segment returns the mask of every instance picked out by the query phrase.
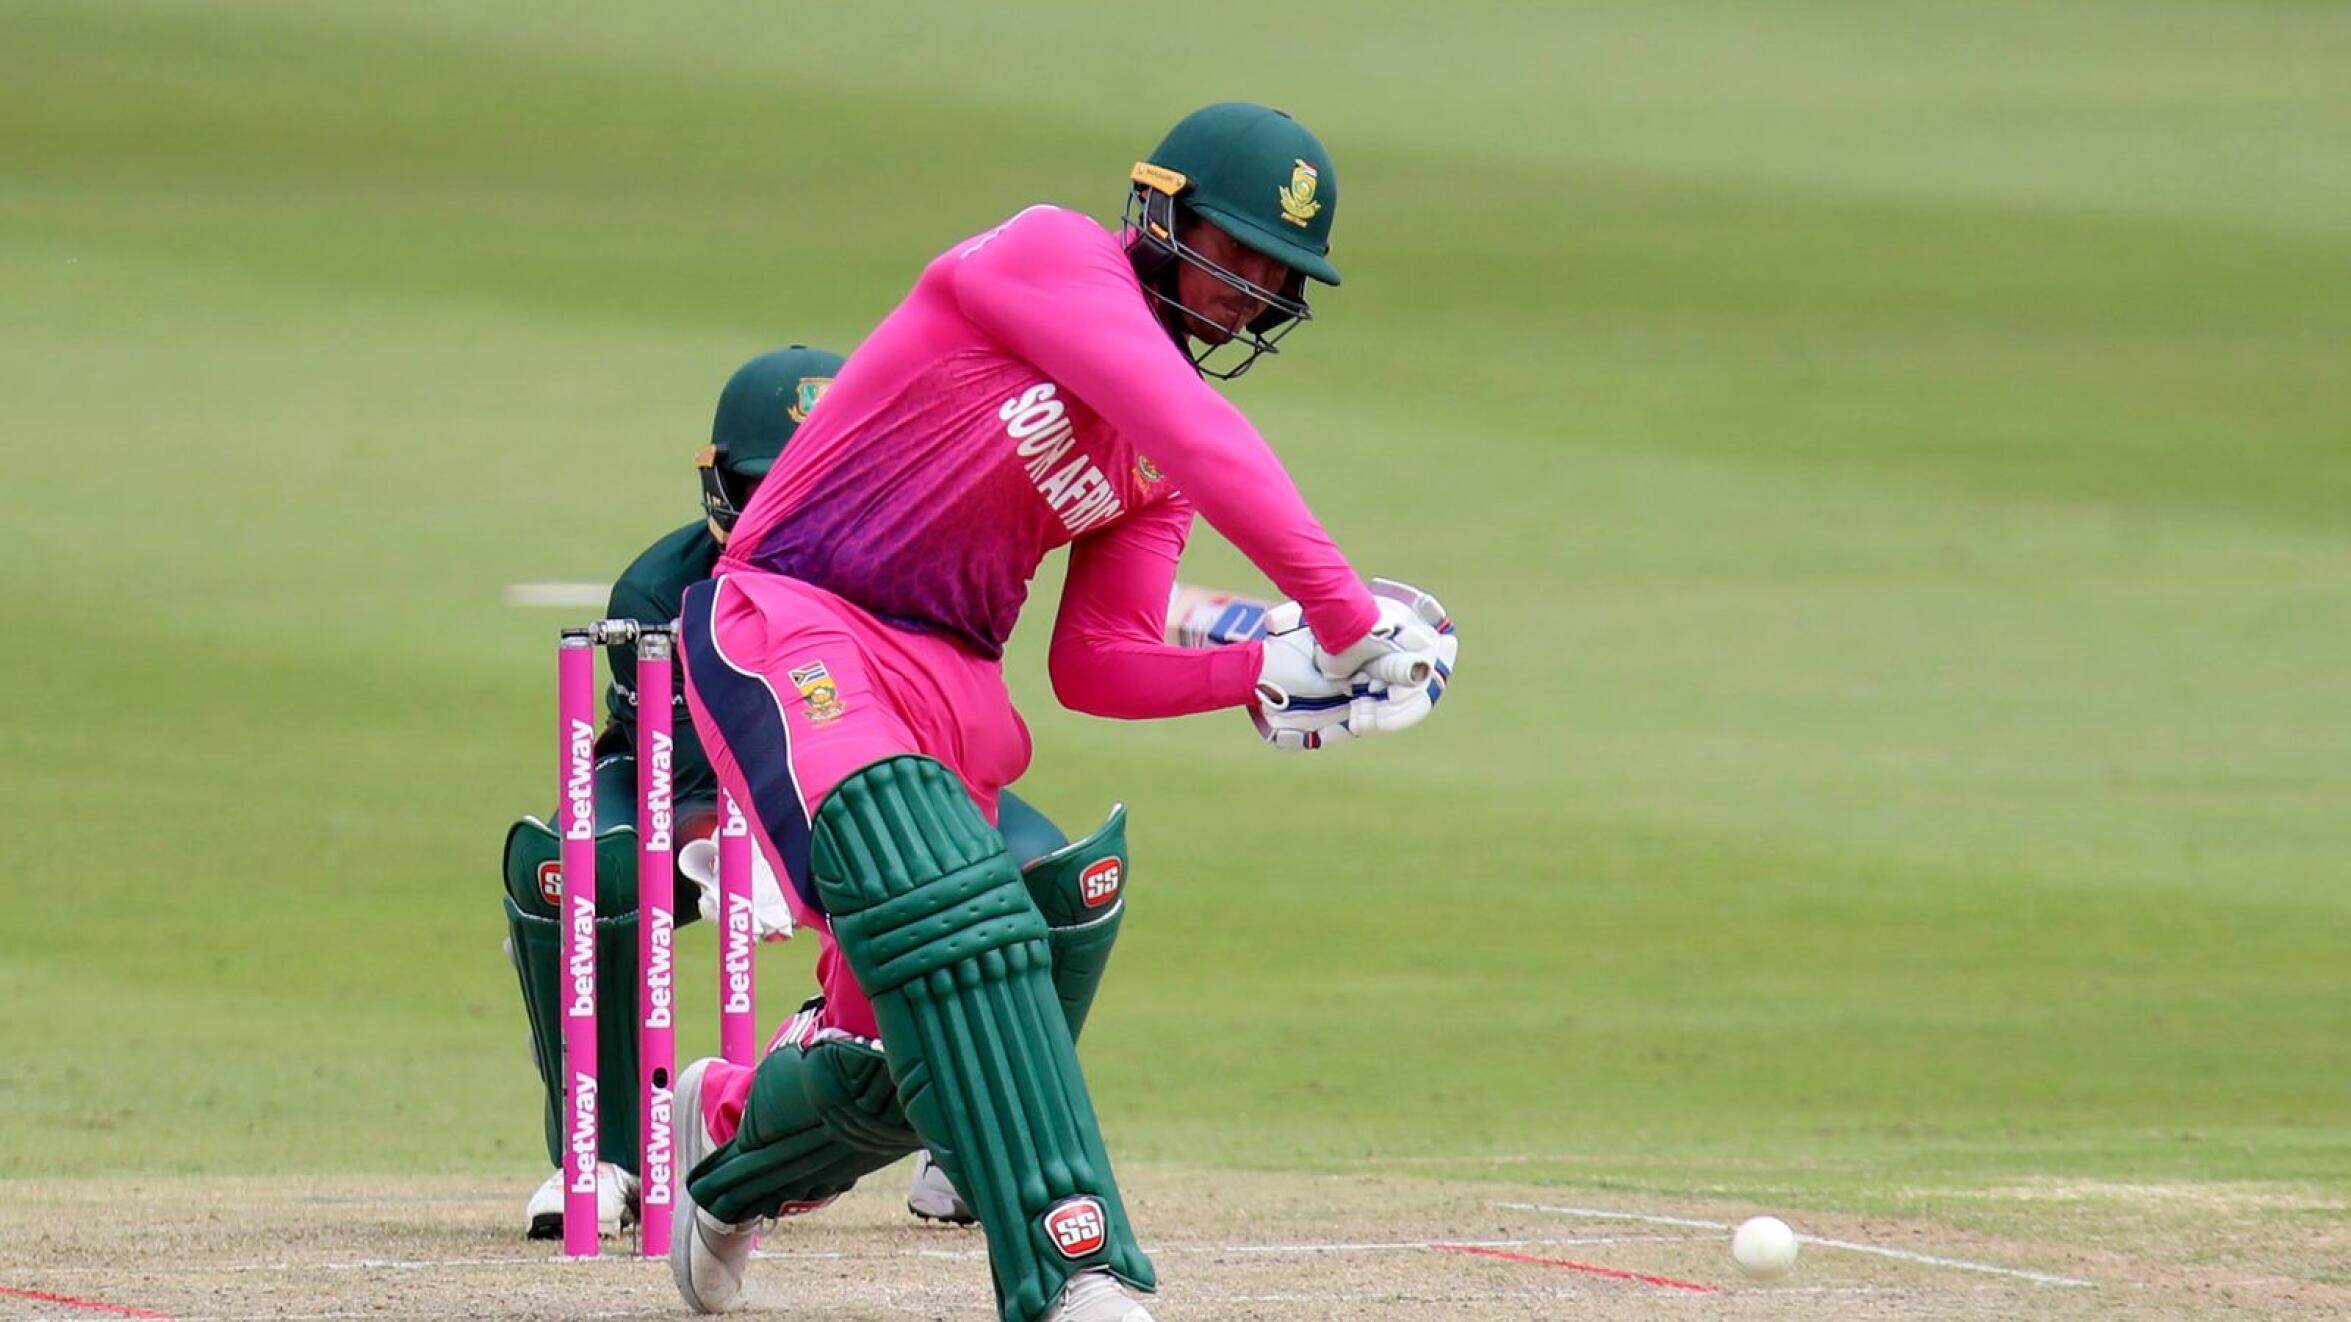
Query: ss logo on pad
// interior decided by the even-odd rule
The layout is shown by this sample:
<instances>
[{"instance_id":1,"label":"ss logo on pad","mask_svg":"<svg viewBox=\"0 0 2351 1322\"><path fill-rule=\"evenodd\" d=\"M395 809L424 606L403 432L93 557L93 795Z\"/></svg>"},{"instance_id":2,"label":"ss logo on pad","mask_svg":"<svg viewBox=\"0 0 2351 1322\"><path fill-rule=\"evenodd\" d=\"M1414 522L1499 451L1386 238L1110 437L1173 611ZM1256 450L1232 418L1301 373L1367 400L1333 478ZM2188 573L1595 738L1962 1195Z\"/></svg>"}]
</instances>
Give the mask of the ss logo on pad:
<instances>
[{"instance_id":1,"label":"ss logo on pad","mask_svg":"<svg viewBox=\"0 0 2351 1322\"><path fill-rule=\"evenodd\" d=\"M1065 1258L1074 1259L1086 1256L1101 1249L1106 1241L1106 1215L1099 1201L1091 1197L1082 1196L1065 1201L1046 1213L1044 1225L1057 1248Z\"/></svg>"},{"instance_id":2,"label":"ss logo on pad","mask_svg":"<svg viewBox=\"0 0 2351 1322\"><path fill-rule=\"evenodd\" d=\"M1089 865L1080 875L1080 892L1082 901L1087 908L1098 908L1109 903L1117 897L1123 881L1123 860L1114 856Z\"/></svg>"}]
</instances>

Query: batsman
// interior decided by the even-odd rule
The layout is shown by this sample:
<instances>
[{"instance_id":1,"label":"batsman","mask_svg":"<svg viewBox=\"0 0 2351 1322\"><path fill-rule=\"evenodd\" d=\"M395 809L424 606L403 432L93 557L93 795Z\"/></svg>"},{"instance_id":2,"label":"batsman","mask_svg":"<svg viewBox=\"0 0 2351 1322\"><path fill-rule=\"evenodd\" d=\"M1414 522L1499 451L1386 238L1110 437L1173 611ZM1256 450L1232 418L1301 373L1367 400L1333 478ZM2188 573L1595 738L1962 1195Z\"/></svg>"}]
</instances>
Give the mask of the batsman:
<instances>
[{"instance_id":1,"label":"batsman","mask_svg":"<svg viewBox=\"0 0 2351 1322\"><path fill-rule=\"evenodd\" d=\"M709 442L695 458L701 486L701 517L664 535L634 559L610 590L606 616L658 624L676 620L685 588L708 577L752 493L833 381L843 360L829 351L796 345L758 355L737 368L720 392ZM635 1011L638 989L636 799L637 694L630 650L625 644L610 650L609 722L598 739L594 777L599 915L597 937L600 1074L617 1081L636 1078L639 1058ZM1128 875L1123 811L1075 843L1044 815L1007 790L1001 800L1001 828L1036 903L1052 919L1055 979L1074 1029L1091 1006L1124 915L1118 896ZM507 831L502 866L505 918L544 1096L543 1121L550 1167L560 1165L562 1132L561 954L559 840L545 821L526 815ZM694 921L697 894L715 911L716 778L685 712L683 676L674 694L673 789L681 854L673 884L680 922ZM638 1214L639 1119L636 1089L615 1086L600 1096L599 1233L618 1236ZM1203 646L1260 629L1264 610L1249 599L1186 589L1170 607L1186 612L1185 640ZM967 1224L974 1219L944 1174L919 1156L908 1192L908 1209L921 1218ZM529 1195L523 1217L529 1239L561 1239L564 1211L560 1170ZM763 864L754 883L756 930L766 938L790 933L789 903ZM778 1046L813 1020L813 1005L784 1028Z\"/></svg>"},{"instance_id":2,"label":"batsman","mask_svg":"<svg viewBox=\"0 0 2351 1322\"><path fill-rule=\"evenodd\" d=\"M1366 584L1336 548L1259 432L1202 378L1237 376L1307 315L1306 281L1339 282L1328 253L1339 183L1323 143L1285 113L1224 102L1187 115L1131 174L1125 225L1117 231L1058 207L1034 206L940 254L850 360L743 511L710 579L687 588L679 630L691 713L719 782L749 809L755 841L821 943L822 1005L755 1069L697 1060L678 1083L689 1213L673 1239L672 1272L688 1306L708 1313L740 1304L758 1220L833 1198L860 1174L924 1145L982 1223L1003 1322L1148 1322L1154 1270L1137 1245L1073 1046L1075 1014L1057 980L1056 916L1040 908L1005 837L1004 790L1028 765L1031 741L1005 687L1001 657L1037 568L1051 551L1069 550L1048 662L1057 699L1086 714L1135 719L1244 708L1275 747L1308 750L1410 727L1428 715L1449 677L1456 641L1436 601L1400 583ZM1263 639L1195 650L1164 641L1171 588L1197 510L1287 595Z\"/></svg>"}]
</instances>

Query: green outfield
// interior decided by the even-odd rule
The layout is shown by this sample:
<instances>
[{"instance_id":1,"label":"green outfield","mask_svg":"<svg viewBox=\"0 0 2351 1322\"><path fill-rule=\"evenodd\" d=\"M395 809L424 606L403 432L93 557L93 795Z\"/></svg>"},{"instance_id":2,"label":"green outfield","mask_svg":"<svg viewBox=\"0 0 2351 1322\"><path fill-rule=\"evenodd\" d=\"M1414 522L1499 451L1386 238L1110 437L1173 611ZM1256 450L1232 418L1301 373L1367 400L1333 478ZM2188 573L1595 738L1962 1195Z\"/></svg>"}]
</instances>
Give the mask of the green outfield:
<instances>
[{"instance_id":1,"label":"green outfield","mask_svg":"<svg viewBox=\"0 0 2351 1322\"><path fill-rule=\"evenodd\" d=\"M1056 710L1038 646L1059 567L1050 565L1012 668L1038 747L1022 791L1071 828L1123 798L1134 810L1134 907L1085 1052L1114 1149L1133 1162L1444 1174L1818 1207L1990 1217L1968 1194L2032 1181L2227 1182L2351 1197L2351 91L2351 12L2328 4L1484 4L862 6L0 2L0 694L0 1040L0 1175L511 1173L516 1201L543 1172L534 1086L495 890L506 823L553 800L553 612L504 605L508 583L605 577L696 508L690 460L734 364L791 339L849 349L938 249L1040 199L1113 216L1126 166L1194 103L1239 95L1292 108L1328 141L1346 182L1333 253L1348 277L1280 356L1233 387L1359 566L1426 582L1454 609L1465 650L1453 698L1412 736L1314 758L1265 751L1238 715L1124 726ZM1247 588L1259 581L1203 532L1187 576ZM766 956L769 1011L802 994L805 945ZM690 975L708 970L707 929L681 937Z\"/></svg>"}]
</instances>

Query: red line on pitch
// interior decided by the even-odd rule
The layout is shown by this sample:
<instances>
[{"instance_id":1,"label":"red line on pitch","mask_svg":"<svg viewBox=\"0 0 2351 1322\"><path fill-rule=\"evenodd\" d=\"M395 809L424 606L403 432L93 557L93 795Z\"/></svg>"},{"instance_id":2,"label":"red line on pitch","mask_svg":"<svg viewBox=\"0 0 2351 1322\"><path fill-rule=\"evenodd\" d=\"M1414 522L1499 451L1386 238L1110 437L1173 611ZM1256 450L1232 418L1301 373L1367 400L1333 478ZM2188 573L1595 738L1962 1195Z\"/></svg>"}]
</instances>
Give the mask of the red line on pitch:
<instances>
[{"instance_id":1,"label":"red line on pitch","mask_svg":"<svg viewBox=\"0 0 2351 1322\"><path fill-rule=\"evenodd\" d=\"M1635 1281L1660 1287L1699 1293L1719 1293L1718 1287L1664 1276L1637 1272L1565 1259L1536 1256L1476 1246L1436 1243L1429 1245L1434 1250L1486 1257L1517 1263L1555 1267L1610 1278Z\"/></svg>"},{"instance_id":2,"label":"red line on pitch","mask_svg":"<svg viewBox=\"0 0 2351 1322\"><path fill-rule=\"evenodd\" d=\"M25 1288L0 1287L0 1294L130 1317L150 1319L168 1319L172 1315L162 1312Z\"/></svg>"}]
</instances>

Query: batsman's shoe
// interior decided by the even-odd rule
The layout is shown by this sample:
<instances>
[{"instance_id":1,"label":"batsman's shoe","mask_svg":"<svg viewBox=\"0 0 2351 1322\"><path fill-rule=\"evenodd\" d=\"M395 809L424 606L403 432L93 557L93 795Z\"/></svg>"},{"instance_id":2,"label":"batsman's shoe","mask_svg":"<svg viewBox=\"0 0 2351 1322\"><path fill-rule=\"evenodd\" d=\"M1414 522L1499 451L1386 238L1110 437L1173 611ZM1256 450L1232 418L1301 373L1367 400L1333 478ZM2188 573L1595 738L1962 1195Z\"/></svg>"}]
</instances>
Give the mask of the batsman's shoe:
<instances>
[{"instance_id":1,"label":"batsman's shoe","mask_svg":"<svg viewBox=\"0 0 2351 1322\"><path fill-rule=\"evenodd\" d=\"M641 1187L636 1176L611 1163L600 1163L598 1170L598 1231L601 1238L616 1238L638 1221ZM561 1170L552 1172L531 1196L526 1205L526 1237L535 1240L554 1240L563 1237L564 1195Z\"/></svg>"},{"instance_id":2,"label":"batsman's shoe","mask_svg":"<svg viewBox=\"0 0 2351 1322\"><path fill-rule=\"evenodd\" d=\"M736 1307L742 1300L744 1276L755 1246L757 1223L734 1225L719 1221L694 1203L689 1180L679 1180L676 1213L679 1223L673 1233L670 1256L673 1278L684 1302L695 1313L716 1313ZM691 1172L716 1148L698 1100L704 1076L715 1057L695 1061L680 1075L673 1096L673 1114L679 1117L679 1169Z\"/></svg>"},{"instance_id":3,"label":"batsman's shoe","mask_svg":"<svg viewBox=\"0 0 2351 1322\"><path fill-rule=\"evenodd\" d=\"M917 1153L907 1200L908 1210L918 1218L963 1226L976 1224L977 1219L957 1192L943 1169L938 1166L926 1149Z\"/></svg>"},{"instance_id":4,"label":"batsman's shoe","mask_svg":"<svg viewBox=\"0 0 2351 1322\"><path fill-rule=\"evenodd\" d=\"M1069 1280L1058 1301L1040 1322L1155 1322L1139 1296L1105 1270L1094 1269L1079 1273Z\"/></svg>"}]
</instances>

